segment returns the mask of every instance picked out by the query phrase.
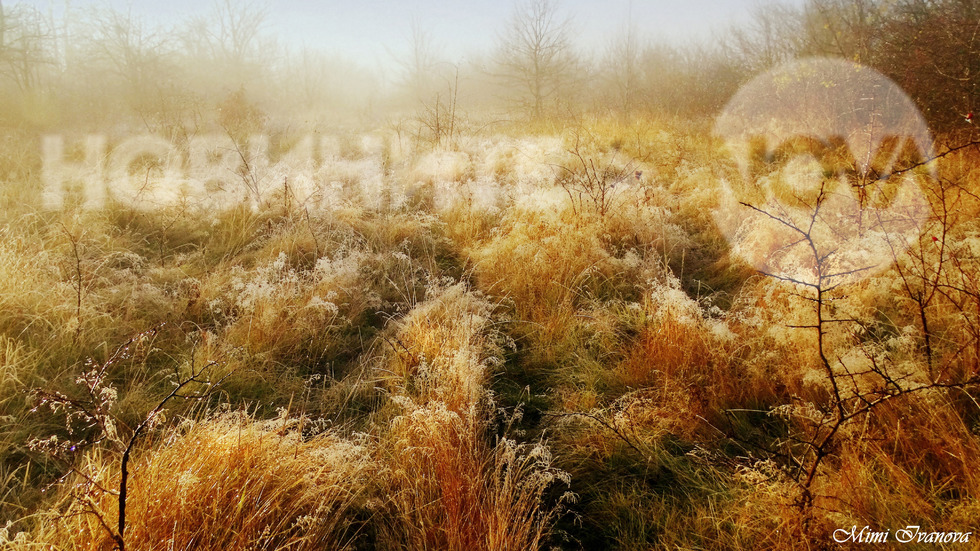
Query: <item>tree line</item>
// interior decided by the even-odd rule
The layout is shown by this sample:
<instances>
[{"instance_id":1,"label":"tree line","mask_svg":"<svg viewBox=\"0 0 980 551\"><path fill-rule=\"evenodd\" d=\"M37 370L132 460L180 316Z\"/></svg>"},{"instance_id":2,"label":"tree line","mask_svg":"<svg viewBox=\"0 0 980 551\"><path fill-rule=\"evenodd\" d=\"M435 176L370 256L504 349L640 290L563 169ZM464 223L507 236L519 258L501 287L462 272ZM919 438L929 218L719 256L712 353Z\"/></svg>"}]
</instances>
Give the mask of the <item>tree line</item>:
<instances>
[{"instance_id":1,"label":"tree line","mask_svg":"<svg viewBox=\"0 0 980 551\"><path fill-rule=\"evenodd\" d=\"M688 117L713 116L744 81L788 59L804 56L834 56L869 65L891 78L914 99L935 130L956 129L973 110L980 77L980 0L808 0L800 7L779 3L757 7L746 24L734 26L708 43L668 44L627 20L598 53L584 53L572 38L580 24L557 0L518 0L509 18L497 32L496 46L463 62L445 58L423 22L413 23L405 53L391 54L396 63L381 71L310 48L284 48L268 31L271 8L266 3L217 0L209 10L170 28L152 25L134 13L104 9L87 13L68 11L57 18L29 4L0 4L0 125L44 130L53 127L136 123L150 130L175 132L204 120L236 124L256 113L287 119L374 120L399 112L453 110L502 113L514 118L544 119L585 112L613 113L629 117L650 111Z\"/></svg>"}]
</instances>

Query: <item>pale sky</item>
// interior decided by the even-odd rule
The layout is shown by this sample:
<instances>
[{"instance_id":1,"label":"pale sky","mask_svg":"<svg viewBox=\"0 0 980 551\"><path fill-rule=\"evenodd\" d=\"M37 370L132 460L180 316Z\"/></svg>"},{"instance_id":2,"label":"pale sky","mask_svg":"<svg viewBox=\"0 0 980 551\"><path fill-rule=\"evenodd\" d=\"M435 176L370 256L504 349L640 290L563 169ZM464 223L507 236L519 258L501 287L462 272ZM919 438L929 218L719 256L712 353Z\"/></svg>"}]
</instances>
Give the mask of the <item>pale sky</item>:
<instances>
[{"instance_id":1,"label":"pale sky","mask_svg":"<svg viewBox=\"0 0 980 551\"><path fill-rule=\"evenodd\" d=\"M393 55L405 50L410 42L411 22L416 19L448 62L462 62L469 53L489 51L513 9L514 2L507 0L267 0L271 13L268 31L288 46L309 46L346 55L368 65L389 62ZM753 8L758 7L763 0L555 0L560 12L571 18L577 47L585 50L605 48L611 37L629 22L635 25L641 39L660 42L693 40L710 41L714 35L745 21ZM75 11L109 6L122 11L129 9L151 22L173 25L188 17L208 13L214 0L175 0L150 2L134 0L32 0L27 2L59 17L67 4ZM804 0L769 0L777 3L801 4Z\"/></svg>"}]
</instances>

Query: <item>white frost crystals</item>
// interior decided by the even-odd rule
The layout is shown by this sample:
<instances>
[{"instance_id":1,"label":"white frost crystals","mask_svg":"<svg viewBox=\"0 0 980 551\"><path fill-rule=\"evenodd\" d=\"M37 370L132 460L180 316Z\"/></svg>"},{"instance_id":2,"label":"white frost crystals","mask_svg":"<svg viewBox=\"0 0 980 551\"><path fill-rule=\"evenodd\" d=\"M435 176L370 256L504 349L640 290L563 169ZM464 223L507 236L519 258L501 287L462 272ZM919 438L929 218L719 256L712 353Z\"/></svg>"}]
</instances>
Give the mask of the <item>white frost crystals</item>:
<instances>
[{"instance_id":1,"label":"white frost crystals","mask_svg":"<svg viewBox=\"0 0 980 551\"><path fill-rule=\"evenodd\" d=\"M932 141L927 125L911 100L890 80L870 68L839 59L809 58L788 62L753 79L739 90L716 120L715 133L723 138L741 173L741 181L723 180L723 192L714 218L736 252L756 269L776 277L808 285L835 285L874 273L875 269L885 267L918 236L929 206L919 185L923 178L932 178Z\"/></svg>"}]
</instances>

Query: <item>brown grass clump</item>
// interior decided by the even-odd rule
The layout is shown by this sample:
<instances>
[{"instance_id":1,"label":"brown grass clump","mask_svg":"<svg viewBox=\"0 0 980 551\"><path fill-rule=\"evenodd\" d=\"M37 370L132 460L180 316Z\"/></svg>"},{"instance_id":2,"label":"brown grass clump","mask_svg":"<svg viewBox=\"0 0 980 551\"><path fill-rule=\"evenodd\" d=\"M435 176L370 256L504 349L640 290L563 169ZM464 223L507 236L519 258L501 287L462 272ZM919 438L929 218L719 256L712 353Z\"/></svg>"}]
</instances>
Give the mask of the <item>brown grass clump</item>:
<instances>
[{"instance_id":1,"label":"brown grass clump","mask_svg":"<svg viewBox=\"0 0 980 551\"><path fill-rule=\"evenodd\" d=\"M261 264L249 270L239 267L232 268L229 279L216 278L208 283L203 299L210 315L225 326L226 337L233 343L248 347L253 353L274 352L284 353L308 347L311 341L319 340L332 329L359 315L366 306L366 297L353 293L352 289L361 284L358 271L365 256L361 253L337 254L335 258L324 256L318 259L311 270L302 270L290 264L287 254L281 251L273 261ZM291 331L283 331L283 326L288 323Z\"/></svg>"},{"instance_id":2,"label":"brown grass clump","mask_svg":"<svg viewBox=\"0 0 980 551\"><path fill-rule=\"evenodd\" d=\"M481 287L494 295L504 297L513 302L516 317L534 325L528 330L536 334L536 338L544 347L565 336L577 309L583 302L590 288L611 277L613 268L609 262L610 256L601 243L601 226L588 221L567 219L548 213L514 210L504 221L495 237L470 252L471 259L476 262L475 272Z\"/></svg>"},{"instance_id":3,"label":"brown grass clump","mask_svg":"<svg viewBox=\"0 0 980 551\"><path fill-rule=\"evenodd\" d=\"M556 481L571 482L566 474L553 467L550 452L543 444L522 445L502 438L494 445L487 444L486 424L478 409L467 413L453 412L440 402L418 405L405 402L406 412L394 420L390 436L386 493L391 497L392 518L398 520L384 536L391 542L410 549L480 550L515 550L538 549L543 544L560 509L546 503L544 494Z\"/></svg>"},{"instance_id":4,"label":"brown grass clump","mask_svg":"<svg viewBox=\"0 0 980 551\"><path fill-rule=\"evenodd\" d=\"M658 284L645 296L642 306L647 322L640 335L632 352L619 367L628 386L644 386L651 383L659 372L671 376L703 371L711 360L711 334L702 315L701 307L675 286Z\"/></svg>"},{"instance_id":5,"label":"brown grass clump","mask_svg":"<svg viewBox=\"0 0 980 551\"><path fill-rule=\"evenodd\" d=\"M677 413L696 407L697 413L708 417L725 408L749 404L763 404L771 401L791 384L777 361L792 359L792 348L781 344L735 310L721 317L685 294L671 275L666 282L651 281L639 307L640 323L639 333L616 368L615 374L626 388L677 387Z\"/></svg>"},{"instance_id":6,"label":"brown grass clump","mask_svg":"<svg viewBox=\"0 0 980 551\"><path fill-rule=\"evenodd\" d=\"M824 489L829 502L847 502L850 514L859 519L874 519L878 522L890 521L897 525L910 519L920 520L931 525L942 520L934 515L943 508L937 505L946 500L945 508L980 507L980 477L975 466L980 462L980 438L973 434L947 398L934 395L919 400L899 398L875 411L874 415L857 427L852 427L852 442L843 451L839 466L829 478Z\"/></svg>"},{"instance_id":7,"label":"brown grass clump","mask_svg":"<svg viewBox=\"0 0 980 551\"><path fill-rule=\"evenodd\" d=\"M367 478L376 470L364 441L348 441L328 432L305 440L300 435L302 421L284 418L260 423L241 415L225 415L191 424L183 431L173 433L131 467L125 540L128 548L144 551L208 549L236 550L275 549L337 549L347 547L357 532L348 521L353 509L362 506ZM116 545L100 522L115 526L117 497L103 490L117 487L118 470L100 454L88 457L91 480L77 478L62 510L51 514L38 539L51 545L79 550L109 550Z\"/></svg>"},{"instance_id":8,"label":"brown grass clump","mask_svg":"<svg viewBox=\"0 0 980 551\"><path fill-rule=\"evenodd\" d=\"M392 522L382 524L379 537L388 548L470 550L513 550L536 549L543 544L560 509L546 502L543 495L557 479L569 483L568 476L553 467L550 453L544 444L519 444L504 437L491 444L492 400L483 388L499 355L491 320L491 304L459 283L444 289L435 289L434 295L411 311L399 322L391 342L395 355L390 363L390 378L394 401L400 409L385 437L383 461L387 468L380 480L382 494L388 496Z\"/></svg>"},{"instance_id":9,"label":"brown grass clump","mask_svg":"<svg viewBox=\"0 0 980 551\"><path fill-rule=\"evenodd\" d=\"M422 401L438 400L454 411L467 411L477 404L483 395L491 363L496 360L497 352L492 333L489 329L491 306L485 299L466 290L465 286L458 284L441 291L436 289L432 298L413 309L398 324L398 329L390 342L396 355L390 365L391 383L399 387L399 391Z\"/></svg>"}]
</instances>

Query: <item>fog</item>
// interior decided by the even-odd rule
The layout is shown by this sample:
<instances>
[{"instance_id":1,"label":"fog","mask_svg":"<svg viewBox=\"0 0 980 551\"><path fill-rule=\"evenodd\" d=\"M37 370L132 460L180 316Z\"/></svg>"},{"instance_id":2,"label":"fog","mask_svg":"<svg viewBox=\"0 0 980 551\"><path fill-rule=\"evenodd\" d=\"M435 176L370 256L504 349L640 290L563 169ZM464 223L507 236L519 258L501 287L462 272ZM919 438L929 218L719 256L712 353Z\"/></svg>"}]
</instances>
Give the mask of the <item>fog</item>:
<instances>
[{"instance_id":1,"label":"fog","mask_svg":"<svg viewBox=\"0 0 980 551\"><path fill-rule=\"evenodd\" d=\"M938 17L958 17L953 6L921 7L915 0L887 4L870 0L757 0L668 2L519 0L514 2L292 2L268 0L142 3L51 0L0 3L0 124L32 134L54 130L103 131L108 127L170 134L227 129L229 116L245 126L342 124L375 127L435 117L452 112L453 121L479 127L489 121L575 117L580 114L655 112L677 117L712 117L740 86L756 74L798 56L828 55L868 64L898 81L931 117L947 123L973 108L969 100L976 73L953 75L970 64L970 47L950 31L955 28L905 16L932 8ZM929 102L948 98L957 104L930 112ZM920 55L912 59L906 39L917 36ZM946 83L937 87L923 74L932 72ZM924 72L904 70L911 63L920 63ZM916 35L908 25L922 25Z\"/></svg>"},{"instance_id":2,"label":"fog","mask_svg":"<svg viewBox=\"0 0 980 551\"><path fill-rule=\"evenodd\" d=\"M389 65L393 53L407 53L412 23L417 22L430 33L448 59L455 62L491 47L500 28L505 24L513 6L509 2L436 0L399 2L390 0L371 0L360 2L327 1L323 2L276 0L261 4L268 7L266 30L284 46L291 48L310 47L339 54L364 65ZM710 41L733 25L744 24L762 0L694 0L683 2L656 0L637 1L627 0L569 0L559 3L559 12L573 20L578 47L588 50L601 50L611 36L628 24L634 25L650 38L678 44L693 40ZM178 25L190 17L207 15L210 7L207 2L180 0L164 3L117 0L36 0L33 5L58 17L64 17L66 3L72 16L108 9L126 12L162 25ZM800 0L782 0L782 3L801 4Z\"/></svg>"}]
</instances>

